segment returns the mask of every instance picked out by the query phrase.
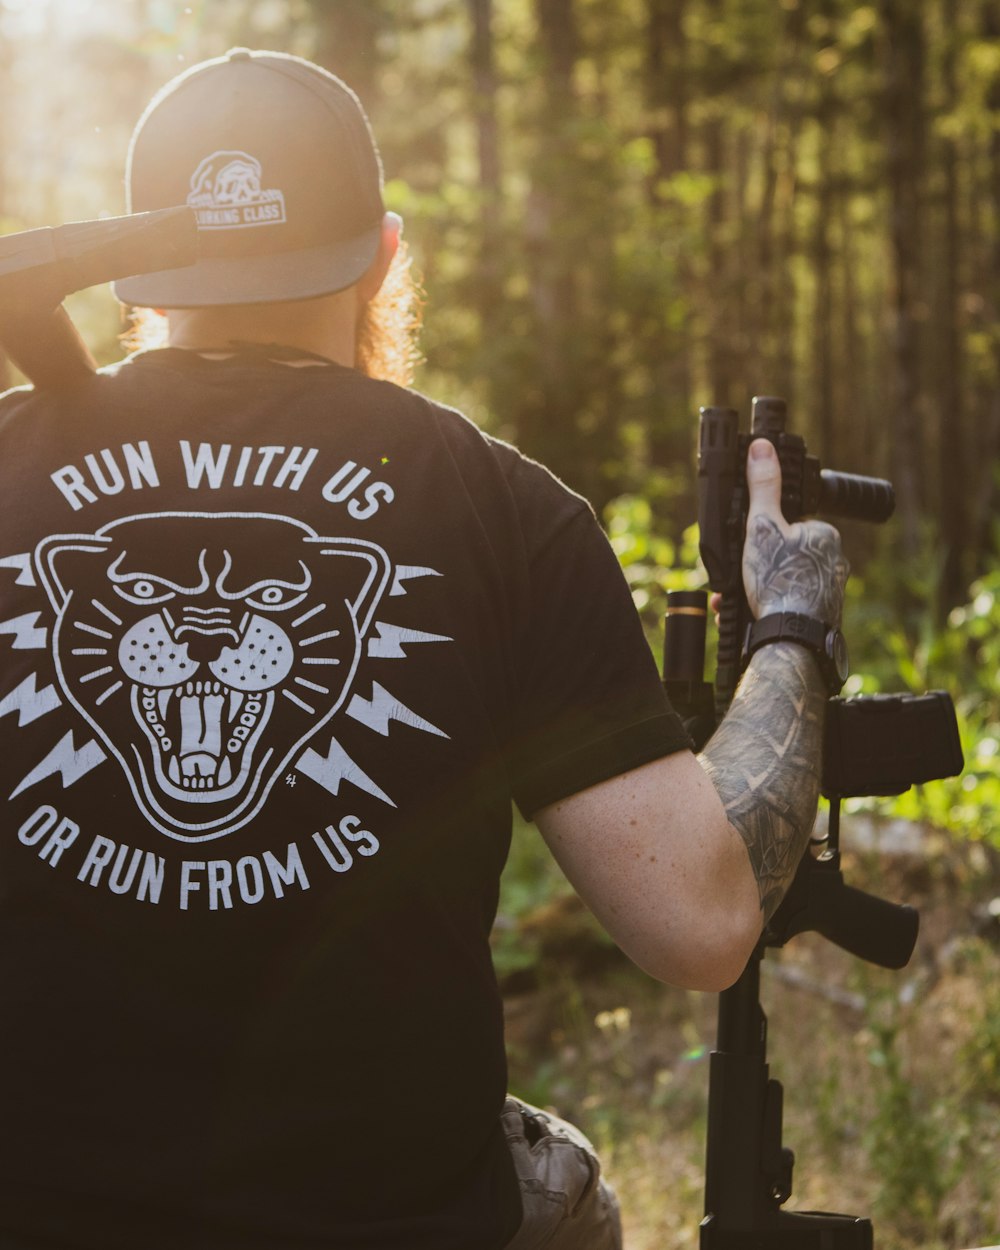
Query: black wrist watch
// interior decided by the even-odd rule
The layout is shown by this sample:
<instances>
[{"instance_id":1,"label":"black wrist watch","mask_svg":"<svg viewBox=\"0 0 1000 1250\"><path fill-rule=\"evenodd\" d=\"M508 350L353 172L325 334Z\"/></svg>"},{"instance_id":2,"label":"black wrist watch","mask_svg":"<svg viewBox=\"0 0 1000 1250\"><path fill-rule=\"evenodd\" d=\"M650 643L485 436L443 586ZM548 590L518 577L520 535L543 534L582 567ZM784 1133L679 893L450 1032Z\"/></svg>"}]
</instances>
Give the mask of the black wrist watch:
<instances>
[{"instance_id":1,"label":"black wrist watch","mask_svg":"<svg viewBox=\"0 0 1000 1250\"><path fill-rule=\"evenodd\" d=\"M747 630L742 655L744 666L755 652L767 644L784 641L794 642L811 652L816 660L829 697L838 695L849 674L848 652L846 642L840 629L800 613L784 612L764 616L751 623Z\"/></svg>"}]
</instances>

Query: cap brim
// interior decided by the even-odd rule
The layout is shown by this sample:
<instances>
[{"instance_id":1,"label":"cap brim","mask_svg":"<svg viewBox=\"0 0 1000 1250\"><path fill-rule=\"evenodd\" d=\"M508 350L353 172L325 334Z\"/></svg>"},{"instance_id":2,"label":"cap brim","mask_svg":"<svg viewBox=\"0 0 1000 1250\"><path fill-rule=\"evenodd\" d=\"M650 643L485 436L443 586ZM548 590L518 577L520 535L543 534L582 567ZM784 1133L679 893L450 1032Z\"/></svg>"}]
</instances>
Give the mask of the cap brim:
<instances>
[{"instance_id":1,"label":"cap brim","mask_svg":"<svg viewBox=\"0 0 1000 1250\"><path fill-rule=\"evenodd\" d=\"M114 293L122 303L152 308L190 308L220 305L249 304L315 298L347 288L359 280L375 259L381 238L381 225L376 225L365 233L349 241L264 256L240 258L202 258L190 266L120 279L113 284Z\"/></svg>"}]
</instances>

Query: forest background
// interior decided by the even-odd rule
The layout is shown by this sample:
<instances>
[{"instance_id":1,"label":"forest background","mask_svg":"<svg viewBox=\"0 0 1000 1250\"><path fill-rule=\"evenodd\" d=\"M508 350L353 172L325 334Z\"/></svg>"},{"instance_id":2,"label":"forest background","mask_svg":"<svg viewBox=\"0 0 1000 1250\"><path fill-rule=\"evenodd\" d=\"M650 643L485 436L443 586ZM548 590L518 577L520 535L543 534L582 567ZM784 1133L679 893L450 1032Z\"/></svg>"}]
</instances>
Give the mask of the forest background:
<instances>
[{"instance_id":1,"label":"forest background","mask_svg":"<svg viewBox=\"0 0 1000 1250\"><path fill-rule=\"evenodd\" d=\"M948 912L925 980L881 981L807 953L840 988L814 993L822 1019L806 1013L799 1026L833 1035L799 1079L820 1091L801 1120L826 1172L857 1173L848 1190L888 1222L880 1246L956 1246L1000 1237L999 1132L982 1127L1000 1099L1000 994L992 907L1000 832L1000 475L1000 2L980 0L405 0L0 0L0 233L124 212L122 171L130 130L148 98L172 74L237 44L305 54L341 75L357 89L381 143L388 206L402 214L427 303L418 385L545 462L594 503L623 562L655 647L666 585L698 585L693 469L699 404L748 407L755 392L787 397L793 428L828 467L892 479L897 511L887 527L843 526L854 573L846 625L855 668L847 693L948 688L958 708L967 772L873 810L919 822L921 868L902 881ZM636 986L577 917L563 933L572 898L525 830L518 830L502 903L496 953L511 993L529 985L534 1042L512 1043L513 1074L541 1100L556 1097L587 1120L623 1176L632 1246L693 1245L704 1109L706 1008ZM72 297L71 314L102 364L121 356L122 315L107 288ZM959 1004L947 1046L920 1021L943 984ZM856 870L881 883L902 873L878 838L858 861ZM653 1163L675 1190L672 1207L650 1187ZM678 1136L656 1135L659 1114L672 1113ZM21 380L0 357L0 387ZM917 1077L937 1044L938 1070ZM813 1203L840 1201L820 1188Z\"/></svg>"}]
</instances>

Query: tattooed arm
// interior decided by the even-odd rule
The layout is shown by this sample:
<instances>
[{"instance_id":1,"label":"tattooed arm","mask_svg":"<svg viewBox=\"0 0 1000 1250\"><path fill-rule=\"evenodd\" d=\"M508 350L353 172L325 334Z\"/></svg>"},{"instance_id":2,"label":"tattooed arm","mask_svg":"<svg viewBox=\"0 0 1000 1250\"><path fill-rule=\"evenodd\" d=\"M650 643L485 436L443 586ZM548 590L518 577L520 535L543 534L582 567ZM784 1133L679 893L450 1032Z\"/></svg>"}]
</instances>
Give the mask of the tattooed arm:
<instances>
[{"instance_id":1,"label":"tattooed arm","mask_svg":"<svg viewBox=\"0 0 1000 1250\"><path fill-rule=\"evenodd\" d=\"M756 651L724 720L700 758L722 801L728 819L744 841L757 884L763 922L771 918L795 872L814 820L819 796L825 692L814 657L795 643L776 643ZM749 604L756 617L781 612L799 612L831 625L840 625L847 570L836 529L818 521L788 525L780 514L780 466L769 442L754 442L748 471L752 495L744 554L744 577Z\"/></svg>"},{"instance_id":2,"label":"tattooed arm","mask_svg":"<svg viewBox=\"0 0 1000 1250\"><path fill-rule=\"evenodd\" d=\"M814 657L792 642L766 645L754 655L727 716L701 758L681 751L578 793L535 814L537 824L564 871L615 940L636 963L661 980L695 989L722 989L739 977L766 921L780 901L807 843L818 800L825 692ZM743 571L750 605L756 616L794 610L839 625L846 569L835 530L816 521L789 526L780 512L780 466L769 443L756 442L748 466L750 504Z\"/></svg>"},{"instance_id":3,"label":"tattooed arm","mask_svg":"<svg viewBox=\"0 0 1000 1250\"><path fill-rule=\"evenodd\" d=\"M753 658L726 717L700 759L722 802L726 816L745 844L757 886L763 923L773 915L806 847L818 804L825 693L813 658L795 644L785 643L762 648Z\"/></svg>"}]
</instances>

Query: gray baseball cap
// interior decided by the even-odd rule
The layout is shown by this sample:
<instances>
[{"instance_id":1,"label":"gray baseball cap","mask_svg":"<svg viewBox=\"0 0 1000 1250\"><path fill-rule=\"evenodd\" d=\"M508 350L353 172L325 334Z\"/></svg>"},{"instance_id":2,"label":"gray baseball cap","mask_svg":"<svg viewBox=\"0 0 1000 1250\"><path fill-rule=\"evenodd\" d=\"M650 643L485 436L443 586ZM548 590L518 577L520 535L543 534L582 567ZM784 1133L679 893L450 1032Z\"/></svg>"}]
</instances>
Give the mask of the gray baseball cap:
<instances>
[{"instance_id":1,"label":"gray baseball cap","mask_svg":"<svg viewBox=\"0 0 1000 1250\"><path fill-rule=\"evenodd\" d=\"M131 137L126 177L129 212L139 212L187 203L198 219L199 260L191 266L125 278L114 283L115 294L124 303L151 307L180 308L307 299L348 288L362 276L377 255L384 212L381 162L367 118L354 92L335 75L299 57L239 48L195 66L168 83L151 101Z\"/></svg>"}]
</instances>

